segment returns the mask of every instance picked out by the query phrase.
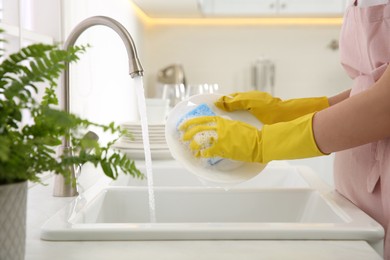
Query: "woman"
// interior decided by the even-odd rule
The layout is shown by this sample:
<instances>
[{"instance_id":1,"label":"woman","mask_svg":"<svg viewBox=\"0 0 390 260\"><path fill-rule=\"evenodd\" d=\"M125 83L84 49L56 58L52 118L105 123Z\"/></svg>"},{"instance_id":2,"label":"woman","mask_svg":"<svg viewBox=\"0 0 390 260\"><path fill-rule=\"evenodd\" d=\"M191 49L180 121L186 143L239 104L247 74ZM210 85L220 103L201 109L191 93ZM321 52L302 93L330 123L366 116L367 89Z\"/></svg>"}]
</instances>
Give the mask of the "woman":
<instances>
[{"instance_id":1,"label":"woman","mask_svg":"<svg viewBox=\"0 0 390 260\"><path fill-rule=\"evenodd\" d=\"M219 156L236 160L255 162L268 162L272 160L305 158L336 152L334 172L335 185L338 191L381 224L386 232L384 250L385 259L390 259L390 240L389 236L390 204L390 126L390 69L388 65L390 61L390 0L351 0L345 14L340 40L341 61L347 73L354 81L351 89L333 97L308 98L283 101L262 92L237 93L223 97L215 103L219 108L229 111L247 109L265 124L261 132L247 124L218 117L201 117L188 120L180 126L185 133L183 139L191 142L191 148L197 157L212 157ZM205 131L214 131L217 135L203 143L196 143L193 137Z\"/></svg>"}]
</instances>

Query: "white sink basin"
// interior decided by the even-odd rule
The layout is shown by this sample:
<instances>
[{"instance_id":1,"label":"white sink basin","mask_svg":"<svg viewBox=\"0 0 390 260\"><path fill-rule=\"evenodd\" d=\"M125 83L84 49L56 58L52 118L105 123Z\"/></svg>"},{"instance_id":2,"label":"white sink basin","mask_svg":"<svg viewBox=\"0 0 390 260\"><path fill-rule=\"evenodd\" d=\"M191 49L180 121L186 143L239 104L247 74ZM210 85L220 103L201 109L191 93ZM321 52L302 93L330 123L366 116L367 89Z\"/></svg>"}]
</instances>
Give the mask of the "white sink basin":
<instances>
[{"instance_id":1,"label":"white sink basin","mask_svg":"<svg viewBox=\"0 0 390 260\"><path fill-rule=\"evenodd\" d=\"M157 210L157 223L207 223L208 227L210 223L259 223L343 223L348 222L348 218L334 211L321 197L318 192L309 189L291 190L274 190L250 189L236 190L228 192L218 189L193 189L159 188L155 190ZM126 188L109 188L104 190L96 199L93 204L70 221L75 224L98 223L149 223L148 193L143 189Z\"/></svg>"},{"instance_id":2,"label":"white sink basin","mask_svg":"<svg viewBox=\"0 0 390 260\"><path fill-rule=\"evenodd\" d=\"M308 188L309 186L298 170L294 167L279 163L275 163L267 166L260 174L248 181L229 187L230 188L256 187L267 188ZM195 175L189 172L176 163L168 164L161 163L153 167L153 178L154 186L177 186L184 187L182 186L191 187L216 187L218 184L207 182L200 179ZM147 186L147 179L142 180L135 179L130 176L123 175L111 183L112 186ZM137 167L146 175L145 167L142 165Z\"/></svg>"},{"instance_id":3,"label":"white sink basin","mask_svg":"<svg viewBox=\"0 0 390 260\"><path fill-rule=\"evenodd\" d=\"M365 240L380 251L384 235L383 228L367 215L325 184L317 175L308 169L294 167L308 188L288 188L241 187L226 191L220 188L200 187L155 187L156 211L157 222L150 224L149 217L148 197L147 186L109 186L99 189L95 187L87 192L47 221L41 230L41 238L47 240L154 240L217 239L246 239L289 240L293 239L304 240L308 239L351 240Z\"/></svg>"}]
</instances>

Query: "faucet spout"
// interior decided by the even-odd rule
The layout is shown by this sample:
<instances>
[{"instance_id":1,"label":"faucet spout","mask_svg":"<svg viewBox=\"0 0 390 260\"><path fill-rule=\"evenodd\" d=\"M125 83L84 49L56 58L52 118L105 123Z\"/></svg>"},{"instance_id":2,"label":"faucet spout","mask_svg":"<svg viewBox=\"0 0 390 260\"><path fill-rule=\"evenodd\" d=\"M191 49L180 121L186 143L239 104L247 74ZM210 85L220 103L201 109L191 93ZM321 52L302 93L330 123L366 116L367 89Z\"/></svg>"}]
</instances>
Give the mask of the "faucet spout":
<instances>
[{"instance_id":1,"label":"faucet spout","mask_svg":"<svg viewBox=\"0 0 390 260\"><path fill-rule=\"evenodd\" d=\"M133 40L130 34L122 24L115 20L111 18L104 16L94 16L84 20L77 25L70 34L65 42L63 47L65 50L74 45L79 37L83 32L89 28L97 25L101 25L106 26L112 29L119 35L123 42L126 48L128 56L129 62L129 73L132 78L142 76L143 74L143 69L138 57L138 54ZM70 105L69 68L69 64L66 64L63 80L64 92L64 100L65 104L64 109L66 112L70 112Z\"/></svg>"},{"instance_id":2,"label":"faucet spout","mask_svg":"<svg viewBox=\"0 0 390 260\"><path fill-rule=\"evenodd\" d=\"M66 50L75 45L76 41L83 32L89 28L98 25L106 26L114 30L121 38L126 48L129 61L129 73L132 78L143 76L143 69L139 60L137 51L133 40L130 34L122 24L111 18L103 16L94 16L84 20L77 25L70 34L64 44L63 48ZM71 183L67 183L62 175L56 175L55 178L54 196L65 197L74 196L78 194L77 190L73 187ZM64 75L62 79L62 83L64 90L64 111L70 113L70 80L69 63L65 63ZM70 140L66 138L64 140L64 150L71 150ZM76 174L75 172L80 170L80 167L75 166L71 168L72 174L71 178L76 178Z\"/></svg>"}]
</instances>

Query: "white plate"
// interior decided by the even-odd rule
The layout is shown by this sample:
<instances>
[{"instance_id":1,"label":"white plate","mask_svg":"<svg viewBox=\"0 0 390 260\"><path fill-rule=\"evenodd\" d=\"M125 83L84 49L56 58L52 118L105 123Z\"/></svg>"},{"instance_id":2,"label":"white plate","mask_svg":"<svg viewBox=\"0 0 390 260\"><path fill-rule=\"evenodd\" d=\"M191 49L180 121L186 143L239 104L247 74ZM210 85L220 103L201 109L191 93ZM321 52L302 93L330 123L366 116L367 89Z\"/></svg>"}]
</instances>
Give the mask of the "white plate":
<instances>
[{"instance_id":1,"label":"white plate","mask_svg":"<svg viewBox=\"0 0 390 260\"><path fill-rule=\"evenodd\" d=\"M124 140L130 140L128 141L135 140L143 140L143 137L141 136L134 136L130 137L124 136L120 138ZM165 140L165 133L163 136L159 136L149 135L149 140Z\"/></svg>"},{"instance_id":2,"label":"white plate","mask_svg":"<svg viewBox=\"0 0 390 260\"><path fill-rule=\"evenodd\" d=\"M138 143L143 144L143 140L142 139L138 140L124 139L123 138L119 140L121 141L119 142L126 143ZM151 144L153 143L166 144L166 140L164 139L158 140L160 139L149 139L149 143Z\"/></svg>"},{"instance_id":3,"label":"white plate","mask_svg":"<svg viewBox=\"0 0 390 260\"><path fill-rule=\"evenodd\" d=\"M149 137L158 138L165 138L165 132L161 133L149 133ZM130 138L130 136L136 138L141 138L144 136L140 133L131 133L131 135L127 136L124 137Z\"/></svg>"},{"instance_id":4,"label":"white plate","mask_svg":"<svg viewBox=\"0 0 390 260\"><path fill-rule=\"evenodd\" d=\"M126 128L137 129L141 129L142 127L140 122L126 122L128 123L123 123L122 122L121 127ZM165 128L165 124L157 124L149 123L148 126L148 128L158 129Z\"/></svg>"},{"instance_id":5,"label":"white plate","mask_svg":"<svg viewBox=\"0 0 390 260\"><path fill-rule=\"evenodd\" d=\"M131 137L133 138L127 137L121 137L121 140L132 141L143 141L143 138L141 137ZM152 141L150 140L159 141L165 141L165 134L163 137L159 137L149 136L149 140Z\"/></svg>"},{"instance_id":6,"label":"white plate","mask_svg":"<svg viewBox=\"0 0 390 260\"><path fill-rule=\"evenodd\" d=\"M204 166L199 159L195 158L187 148L183 144L180 140L179 133L176 128L177 126L177 122L187 113L192 110L197 106L204 103L210 107L215 114L251 124L259 129L263 126L253 115L246 111L242 111L226 112L216 107L213 103L222 95L212 94L202 94L190 97L188 100L180 102L169 113L166 123L166 138L168 146L174 158L183 164L185 168L194 174L204 179L215 183L236 184L250 179L257 175L265 168L266 164L256 163L242 163L232 169L219 169L214 166Z\"/></svg>"},{"instance_id":7,"label":"white plate","mask_svg":"<svg viewBox=\"0 0 390 260\"><path fill-rule=\"evenodd\" d=\"M149 131L149 136L163 136L161 137L165 136L165 129L157 132L153 131ZM142 135L143 135L141 131L132 131L127 129L127 130L129 134L129 135L134 136L138 136L142 137Z\"/></svg>"},{"instance_id":8,"label":"white plate","mask_svg":"<svg viewBox=\"0 0 390 260\"><path fill-rule=\"evenodd\" d=\"M142 133L142 129L141 127L137 128L133 127L122 127L122 129L126 129L126 130L134 132L138 132ZM156 128L148 127L149 132L163 132L165 130L165 126L163 127Z\"/></svg>"},{"instance_id":9,"label":"white plate","mask_svg":"<svg viewBox=\"0 0 390 260\"><path fill-rule=\"evenodd\" d=\"M123 142L117 141L113 146L113 147L122 149L123 148L128 149L132 148L137 149L144 149L144 145L141 143L137 143ZM168 149L168 145L165 143L150 143L150 149Z\"/></svg>"},{"instance_id":10,"label":"white plate","mask_svg":"<svg viewBox=\"0 0 390 260\"><path fill-rule=\"evenodd\" d=\"M120 148L116 148L119 150L123 153L127 155L128 158L135 160L140 159L144 160L145 159L144 150L132 149ZM167 149L163 150L151 150L151 156L153 160L161 160L172 159L172 156L169 150Z\"/></svg>"}]
</instances>

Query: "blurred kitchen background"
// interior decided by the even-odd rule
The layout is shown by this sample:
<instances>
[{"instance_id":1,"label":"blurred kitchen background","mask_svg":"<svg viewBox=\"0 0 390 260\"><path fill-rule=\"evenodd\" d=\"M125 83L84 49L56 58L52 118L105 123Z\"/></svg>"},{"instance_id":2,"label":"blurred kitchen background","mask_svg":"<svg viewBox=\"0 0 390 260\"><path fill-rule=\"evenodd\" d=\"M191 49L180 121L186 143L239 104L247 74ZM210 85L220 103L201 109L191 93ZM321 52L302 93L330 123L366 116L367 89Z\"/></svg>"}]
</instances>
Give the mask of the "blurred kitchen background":
<instances>
[{"instance_id":1,"label":"blurred kitchen background","mask_svg":"<svg viewBox=\"0 0 390 260\"><path fill-rule=\"evenodd\" d=\"M257 89L270 92L283 99L316 96L331 96L349 88L351 82L344 72L339 62L338 40L346 0L162 0L0 0L1 8L1 27L6 30L7 50L14 51L33 42L62 43L74 26L87 17L98 15L110 16L124 25L134 38L145 73L144 82L148 97L159 97L162 92L163 83L159 82L158 75L161 70L173 64L180 65L185 75L186 84L218 84L218 93L227 94L233 92ZM92 46L71 69L71 111L91 120L103 123L133 121L138 119L134 83L128 74L128 66L124 46L115 33L105 27L93 27L82 35L78 43ZM319 158L291 161L291 163L308 165L318 172L324 180L333 186L332 171L333 155ZM15 13L20 15L6 16ZM59 95L63 94L59 88Z\"/></svg>"}]
</instances>

